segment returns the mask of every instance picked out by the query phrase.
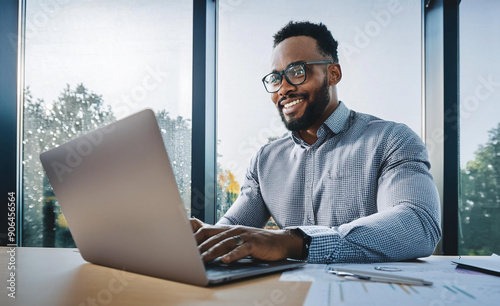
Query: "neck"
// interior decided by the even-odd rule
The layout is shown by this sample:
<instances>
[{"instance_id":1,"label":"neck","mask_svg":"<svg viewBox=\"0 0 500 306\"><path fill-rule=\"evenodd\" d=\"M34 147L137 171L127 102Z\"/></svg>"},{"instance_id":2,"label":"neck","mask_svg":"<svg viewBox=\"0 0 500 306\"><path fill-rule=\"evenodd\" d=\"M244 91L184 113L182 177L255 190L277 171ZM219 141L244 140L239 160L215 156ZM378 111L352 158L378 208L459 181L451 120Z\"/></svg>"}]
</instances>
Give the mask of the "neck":
<instances>
[{"instance_id":1,"label":"neck","mask_svg":"<svg viewBox=\"0 0 500 306\"><path fill-rule=\"evenodd\" d=\"M298 131L298 132L300 136L304 141L310 145L314 144L317 140L318 139L317 134L317 132L319 128L328 118L336 109L340 103L336 100L335 103L330 103L325 109L321 116L316 122L316 123L306 130L302 130Z\"/></svg>"}]
</instances>

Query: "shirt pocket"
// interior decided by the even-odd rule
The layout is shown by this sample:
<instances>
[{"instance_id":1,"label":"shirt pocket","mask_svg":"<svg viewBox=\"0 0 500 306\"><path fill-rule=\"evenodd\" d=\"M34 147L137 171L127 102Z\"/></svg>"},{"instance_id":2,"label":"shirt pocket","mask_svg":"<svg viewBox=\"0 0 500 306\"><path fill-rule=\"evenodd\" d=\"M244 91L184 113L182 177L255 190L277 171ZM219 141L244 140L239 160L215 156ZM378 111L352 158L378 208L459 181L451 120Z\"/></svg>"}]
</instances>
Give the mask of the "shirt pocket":
<instances>
[{"instance_id":1,"label":"shirt pocket","mask_svg":"<svg viewBox=\"0 0 500 306\"><path fill-rule=\"evenodd\" d=\"M324 199L327 205L320 210L324 211L318 215L329 215L331 226L338 226L349 222L355 219L359 218L359 212L357 210L357 206L355 202L357 189L354 175L346 169L338 168L329 169L328 175L325 180L324 187ZM329 214L325 214L325 212L330 212Z\"/></svg>"}]
</instances>

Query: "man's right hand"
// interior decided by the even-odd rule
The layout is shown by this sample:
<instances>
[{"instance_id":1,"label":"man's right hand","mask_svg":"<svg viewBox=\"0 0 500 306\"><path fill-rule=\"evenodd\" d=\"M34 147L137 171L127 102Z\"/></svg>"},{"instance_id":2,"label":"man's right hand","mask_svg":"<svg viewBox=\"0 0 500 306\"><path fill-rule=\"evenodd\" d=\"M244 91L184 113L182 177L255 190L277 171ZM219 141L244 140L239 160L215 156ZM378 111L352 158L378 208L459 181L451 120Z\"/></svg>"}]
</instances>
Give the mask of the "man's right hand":
<instances>
[{"instance_id":1,"label":"man's right hand","mask_svg":"<svg viewBox=\"0 0 500 306\"><path fill-rule=\"evenodd\" d=\"M279 260L289 258L300 258L303 244L303 239L300 237L284 230L269 230L240 226L214 225L207 224L194 217L189 219L203 261L207 262L221 256L224 263L228 263L249 256L264 260ZM236 244L235 237L239 237L242 243Z\"/></svg>"},{"instance_id":2,"label":"man's right hand","mask_svg":"<svg viewBox=\"0 0 500 306\"><path fill-rule=\"evenodd\" d=\"M191 224L193 232L194 233L195 233L202 227L206 225L206 224L199 220L200 219L194 218L189 218L189 220Z\"/></svg>"}]
</instances>

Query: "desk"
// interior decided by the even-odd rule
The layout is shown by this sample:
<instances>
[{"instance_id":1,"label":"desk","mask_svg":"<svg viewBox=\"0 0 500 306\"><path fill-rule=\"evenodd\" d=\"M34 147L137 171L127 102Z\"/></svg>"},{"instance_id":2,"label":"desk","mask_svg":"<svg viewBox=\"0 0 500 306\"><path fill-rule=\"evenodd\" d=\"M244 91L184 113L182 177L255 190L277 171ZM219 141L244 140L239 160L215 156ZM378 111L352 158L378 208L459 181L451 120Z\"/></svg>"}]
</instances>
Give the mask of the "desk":
<instances>
[{"instance_id":1,"label":"desk","mask_svg":"<svg viewBox=\"0 0 500 306\"><path fill-rule=\"evenodd\" d=\"M15 248L15 271L16 299L8 297L7 281L10 272L8 268L11 258L8 247L0 247L0 274L1 278L0 299L0 305L18 305L22 306L41 305L53 306L84 305L261 305L302 305L311 284L307 282L279 282L280 273L249 279L215 287L203 288L122 271L88 263L82 259L77 249L29 248Z\"/></svg>"},{"instance_id":2,"label":"desk","mask_svg":"<svg viewBox=\"0 0 500 306\"><path fill-rule=\"evenodd\" d=\"M307 300L310 304L310 299L325 293L320 290L331 288L332 276L322 272L319 277L328 277L327 282L315 281L313 285L309 282L293 280L289 281L279 281L281 273L264 276L214 287L203 288L99 266L85 262L76 249L30 248L16 248L0 247L0 276L1 280L0 297L0 305L18 305L23 306L40 305L44 306L73 305L83 306L108 305L251 305L256 306L287 305L301 305ZM450 261L458 257L432 256L415 263L386 263L382 265L397 265L409 271L409 266L413 269L433 270L434 265L447 267L442 279L430 278L437 283L430 290L437 294L438 299L432 299L424 304L447 305L453 304L470 305L495 305L488 302L480 304L479 300L498 301L500 297L500 278L494 276L474 275L467 271L463 274L456 272ZM15 299L8 297L9 272L9 262L15 260ZM476 298L463 296L457 292L451 293L455 285L472 293L480 280L484 281L482 292L475 291ZM307 274L307 269L321 269L327 265L311 265L305 269L292 271L287 274ZM404 294L392 300L397 304L411 305L402 301L410 296ZM363 297L363 291L350 292L356 296ZM331 293L331 304L337 304L332 301L340 296ZM354 265L354 267L369 269L370 265ZM344 305L350 305L346 291ZM442 289L443 285L449 285L449 289ZM344 285L361 285L348 282ZM371 288L378 284L366 284ZM409 301L418 302L414 299Z\"/></svg>"}]
</instances>

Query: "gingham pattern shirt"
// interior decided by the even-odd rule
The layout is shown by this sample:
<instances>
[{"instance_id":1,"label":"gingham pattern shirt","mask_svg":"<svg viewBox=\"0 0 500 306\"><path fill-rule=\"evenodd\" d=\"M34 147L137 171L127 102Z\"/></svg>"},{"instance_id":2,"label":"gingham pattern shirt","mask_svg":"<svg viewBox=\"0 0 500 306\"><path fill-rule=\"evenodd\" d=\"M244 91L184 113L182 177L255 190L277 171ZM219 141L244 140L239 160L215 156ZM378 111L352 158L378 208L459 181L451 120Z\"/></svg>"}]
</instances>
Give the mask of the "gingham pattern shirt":
<instances>
[{"instance_id":1,"label":"gingham pattern shirt","mask_svg":"<svg viewBox=\"0 0 500 306\"><path fill-rule=\"evenodd\" d=\"M316 143L309 145L294 132L262 147L252 159L238 198L225 215L218 223L263 227L271 215L280 228L297 227L311 239L307 261L313 263L396 261L431 255L441 236L439 200L437 189L429 172L430 167L426 149L420 138L407 125L382 120L373 116L349 110L342 102L318 130Z\"/></svg>"}]
</instances>

